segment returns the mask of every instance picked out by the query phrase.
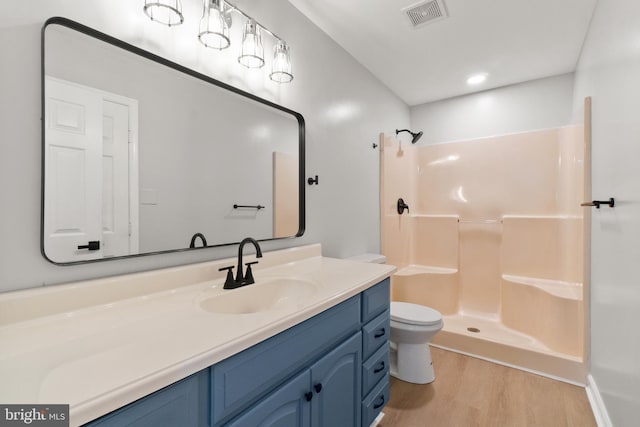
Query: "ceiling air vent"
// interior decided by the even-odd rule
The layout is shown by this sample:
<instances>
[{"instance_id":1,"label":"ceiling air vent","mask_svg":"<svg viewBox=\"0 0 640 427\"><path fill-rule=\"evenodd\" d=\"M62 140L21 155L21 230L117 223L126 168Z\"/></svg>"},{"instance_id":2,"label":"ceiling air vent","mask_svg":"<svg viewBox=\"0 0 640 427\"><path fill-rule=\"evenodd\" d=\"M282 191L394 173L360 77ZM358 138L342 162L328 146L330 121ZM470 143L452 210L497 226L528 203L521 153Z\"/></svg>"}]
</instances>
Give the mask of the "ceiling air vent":
<instances>
[{"instance_id":1,"label":"ceiling air vent","mask_svg":"<svg viewBox=\"0 0 640 427\"><path fill-rule=\"evenodd\" d=\"M402 11L409 19L413 27L420 27L427 24L436 22L448 17L447 11L443 0L428 0L430 1L425 1L403 8Z\"/></svg>"}]
</instances>

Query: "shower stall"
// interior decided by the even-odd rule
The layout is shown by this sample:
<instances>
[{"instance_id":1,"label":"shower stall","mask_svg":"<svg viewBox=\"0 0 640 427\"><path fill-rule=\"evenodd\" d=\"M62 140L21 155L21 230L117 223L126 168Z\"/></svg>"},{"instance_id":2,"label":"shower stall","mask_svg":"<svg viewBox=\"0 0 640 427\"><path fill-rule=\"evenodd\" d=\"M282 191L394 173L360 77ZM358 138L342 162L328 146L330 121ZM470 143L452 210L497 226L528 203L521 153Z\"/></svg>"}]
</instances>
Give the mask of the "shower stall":
<instances>
[{"instance_id":1,"label":"shower stall","mask_svg":"<svg viewBox=\"0 0 640 427\"><path fill-rule=\"evenodd\" d=\"M587 263L589 210L579 205L590 197L589 166L589 137L586 124L450 143L426 145L400 144L394 136L381 135L381 195L382 249L389 263L399 268L392 278L392 300L422 304L437 309L443 314L444 328L433 340L433 345L579 384L586 382L587 314ZM399 215L398 201L401 197L409 208Z\"/></svg>"}]
</instances>

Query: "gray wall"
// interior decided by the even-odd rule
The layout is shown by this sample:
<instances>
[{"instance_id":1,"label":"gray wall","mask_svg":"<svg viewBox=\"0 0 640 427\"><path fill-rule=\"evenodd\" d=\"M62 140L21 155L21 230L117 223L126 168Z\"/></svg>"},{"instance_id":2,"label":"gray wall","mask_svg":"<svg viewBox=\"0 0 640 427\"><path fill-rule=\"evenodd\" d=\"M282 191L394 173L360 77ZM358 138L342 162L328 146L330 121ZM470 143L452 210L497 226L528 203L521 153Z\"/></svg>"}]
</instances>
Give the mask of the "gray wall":
<instances>
[{"instance_id":1,"label":"gray wall","mask_svg":"<svg viewBox=\"0 0 640 427\"><path fill-rule=\"evenodd\" d=\"M4 132L0 148L0 179L3 184L1 192L0 231L0 291L20 289L202 261L234 255L237 247L200 250L190 253L171 254L69 267L58 267L47 262L40 254L41 141L40 108L40 30L45 20L52 16L65 16L278 103L304 114L307 126L307 175L320 175L320 186L307 187L307 230L303 238L263 244L263 249L268 250L309 243L322 242L325 255L338 257L379 251L379 215L378 152L370 147L381 132L390 133L396 128L409 126L409 108L349 55L303 16L285 0L248 0L237 4L291 44L294 81L288 85L278 85L269 81L264 71L249 72L238 65L232 51L221 54L201 47L195 36L201 12L201 1L184 0L186 25L170 29L151 22L142 14L141 3L128 0L34 0L30 1L10 0L3 3L4 18L0 24L0 55L3 59L0 70L0 126ZM265 36L265 51L268 57L272 44ZM234 25L234 32L242 26Z\"/></svg>"},{"instance_id":2,"label":"gray wall","mask_svg":"<svg viewBox=\"0 0 640 427\"><path fill-rule=\"evenodd\" d=\"M637 330L640 319L640 281L638 271L640 256L640 66L640 3L636 0L600 0L597 5L576 73L575 110L579 115L584 96L592 96L592 196L596 199L616 198L616 208L593 210L591 229L591 358L590 362L591 382L600 393L612 424L618 427L637 426L640 403L640 335Z\"/></svg>"},{"instance_id":3,"label":"gray wall","mask_svg":"<svg viewBox=\"0 0 640 427\"><path fill-rule=\"evenodd\" d=\"M448 142L564 126L570 123L572 110L573 74L570 73L481 92L420 105L411 108L411 122L414 131L421 130L425 133L418 144Z\"/></svg>"}]
</instances>

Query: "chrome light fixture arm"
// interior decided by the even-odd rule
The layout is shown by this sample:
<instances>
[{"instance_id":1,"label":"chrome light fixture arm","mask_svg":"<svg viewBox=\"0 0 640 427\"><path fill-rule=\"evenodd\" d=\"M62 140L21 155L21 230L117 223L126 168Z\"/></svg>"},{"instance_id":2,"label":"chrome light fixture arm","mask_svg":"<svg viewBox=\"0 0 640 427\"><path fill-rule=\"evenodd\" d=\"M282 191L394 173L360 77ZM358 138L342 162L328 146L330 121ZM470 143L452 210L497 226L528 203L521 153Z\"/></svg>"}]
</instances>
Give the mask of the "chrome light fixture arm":
<instances>
[{"instance_id":1,"label":"chrome light fixture arm","mask_svg":"<svg viewBox=\"0 0 640 427\"><path fill-rule=\"evenodd\" d=\"M278 36L270 30L261 24L252 17L240 9L235 5L225 0L220 0L226 7L227 11L231 12L231 11L235 12L239 14L248 20L253 20L260 29L268 34L274 38L278 41L283 41L283 39Z\"/></svg>"}]
</instances>

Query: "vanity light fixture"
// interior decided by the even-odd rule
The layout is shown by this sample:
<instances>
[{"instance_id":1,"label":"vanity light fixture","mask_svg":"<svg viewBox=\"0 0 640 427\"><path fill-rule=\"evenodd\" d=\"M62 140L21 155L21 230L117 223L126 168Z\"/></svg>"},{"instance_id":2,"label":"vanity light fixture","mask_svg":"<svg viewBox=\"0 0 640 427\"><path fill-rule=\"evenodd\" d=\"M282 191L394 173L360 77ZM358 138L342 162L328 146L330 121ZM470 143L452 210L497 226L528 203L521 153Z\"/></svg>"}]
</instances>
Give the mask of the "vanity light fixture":
<instances>
[{"instance_id":1,"label":"vanity light fixture","mask_svg":"<svg viewBox=\"0 0 640 427\"><path fill-rule=\"evenodd\" d=\"M184 17L182 11L182 7L181 0L146 0L143 9L144 13L153 21L169 26L179 25L184 22Z\"/></svg>"},{"instance_id":2,"label":"vanity light fixture","mask_svg":"<svg viewBox=\"0 0 640 427\"><path fill-rule=\"evenodd\" d=\"M234 5L224 0L203 0L203 13L199 24L198 39L205 47L221 50L228 48L231 43L229 32L232 22L231 13L234 12L242 16L246 21L243 27L243 35L240 54L238 58L239 63L248 68L260 68L265 65L264 50L262 42L262 32L268 34L276 41L271 69L269 76L272 81L279 83L290 83L293 79L292 68L290 58L290 48L286 42ZM185 19L183 18L181 0L145 0L144 12L151 20L170 26L181 24Z\"/></svg>"}]
</instances>

